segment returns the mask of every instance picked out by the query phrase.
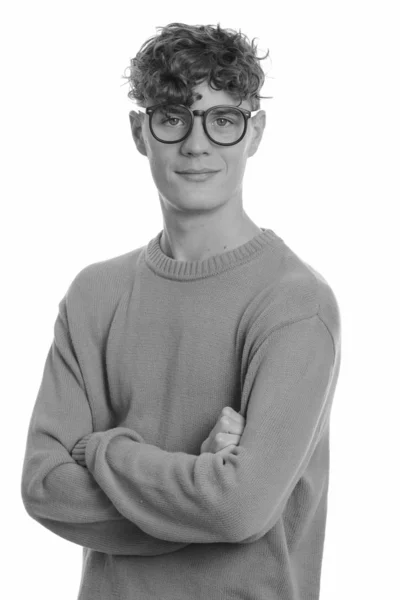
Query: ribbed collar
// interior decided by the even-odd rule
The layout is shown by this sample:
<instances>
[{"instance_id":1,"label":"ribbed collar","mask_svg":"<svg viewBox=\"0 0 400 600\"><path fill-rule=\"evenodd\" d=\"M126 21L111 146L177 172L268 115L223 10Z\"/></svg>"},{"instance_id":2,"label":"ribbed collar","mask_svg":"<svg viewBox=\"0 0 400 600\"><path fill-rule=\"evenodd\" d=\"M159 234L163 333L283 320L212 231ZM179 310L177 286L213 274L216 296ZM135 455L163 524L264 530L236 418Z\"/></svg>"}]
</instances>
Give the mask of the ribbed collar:
<instances>
[{"instance_id":1,"label":"ribbed collar","mask_svg":"<svg viewBox=\"0 0 400 600\"><path fill-rule=\"evenodd\" d=\"M161 276L169 279L185 281L214 276L228 269L235 267L251 260L257 256L266 249L283 243L283 240L279 237L270 229L260 228L262 231L244 244L233 249L207 258L202 260L190 261L182 261L176 260L166 255L162 250L160 244L160 240L163 230L160 231L155 238L150 241L145 249L144 257L147 265L156 273Z\"/></svg>"}]
</instances>

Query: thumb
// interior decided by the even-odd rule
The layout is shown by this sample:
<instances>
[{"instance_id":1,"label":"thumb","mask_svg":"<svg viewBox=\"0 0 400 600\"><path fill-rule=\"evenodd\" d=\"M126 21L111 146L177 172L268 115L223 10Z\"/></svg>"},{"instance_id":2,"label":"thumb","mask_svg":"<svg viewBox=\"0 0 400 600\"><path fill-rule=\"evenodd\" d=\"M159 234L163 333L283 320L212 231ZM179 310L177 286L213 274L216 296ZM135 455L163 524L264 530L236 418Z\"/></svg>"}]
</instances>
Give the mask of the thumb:
<instances>
[{"instance_id":1,"label":"thumb","mask_svg":"<svg viewBox=\"0 0 400 600\"><path fill-rule=\"evenodd\" d=\"M226 456L232 452L232 451L236 446L236 444L229 444L229 445L225 447L221 450L216 452L215 454L219 455Z\"/></svg>"}]
</instances>

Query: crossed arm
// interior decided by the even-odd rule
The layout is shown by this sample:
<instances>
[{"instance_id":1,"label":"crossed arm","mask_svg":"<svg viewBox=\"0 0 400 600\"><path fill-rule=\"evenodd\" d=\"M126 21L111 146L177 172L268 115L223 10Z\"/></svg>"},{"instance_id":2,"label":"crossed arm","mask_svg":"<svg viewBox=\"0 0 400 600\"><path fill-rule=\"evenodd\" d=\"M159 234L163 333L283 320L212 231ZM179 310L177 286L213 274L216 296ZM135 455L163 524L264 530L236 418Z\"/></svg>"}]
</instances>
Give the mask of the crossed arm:
<instances>
[{"instance_id":1,"label":"crossed arm","mask_svg":"<svg viewBox=\"0 0 400 600\"><path fill-rule=\"evenodd\" d=\"M46 360L42 381L29 426L21 487L23 502L29 515L57 535L80 545L111 554L154 555L177 551L191 543L235 543L258 539L274 525L311 457L329 412L336 361L332 338L324 323L317 314L280 327L269 334L256 353L247 371L243 402L247 407L246 425L239 445L224 457L206 452L198 456L177 452L167 452L146 442L132 429L118 427L105 431L93 431L92 420L81 371L71 344L65 304L62 300L55 326L55 336Z\"/></svg>"}]
</instances>

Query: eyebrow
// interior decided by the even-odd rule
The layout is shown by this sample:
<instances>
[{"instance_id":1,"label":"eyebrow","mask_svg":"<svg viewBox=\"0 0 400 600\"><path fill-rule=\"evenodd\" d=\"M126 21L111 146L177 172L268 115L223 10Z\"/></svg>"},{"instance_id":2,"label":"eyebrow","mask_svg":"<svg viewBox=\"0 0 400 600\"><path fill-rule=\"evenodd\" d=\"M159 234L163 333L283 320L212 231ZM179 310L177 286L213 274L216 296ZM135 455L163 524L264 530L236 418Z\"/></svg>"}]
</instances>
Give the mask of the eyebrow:
<instances>
[{"instance_id":1,"label":"eyebrow","mask_svg":"<svg viewBox=\"0 0 400 600\"><path fill-rule=\"evenodd\" d=\"M215 109L217 113L221 112L226 112L226 110L235 109L239 108L232 105L226 105L222 108Z\"/></svg>"},{"instance_id":2,"label":"eyebrow","mask_svg":"<svg viewBox=\"0 0 400 600\"><path fill-rule=\"evenodd\" d=\"M235 109L240 108L233 105L224 105L221 107L214 110L218 113L222 112L226 112L226 110ZM168 107L169 109L174 108L180 108L178 107L183 106L185 105L174 104L170 104L166 103L164 107ZM186 106L185 108L190 108ZM211 108L215 108L213 107L208 107ZM191 109L194 110L196 109Z\"/></svg>"}]
</instances>

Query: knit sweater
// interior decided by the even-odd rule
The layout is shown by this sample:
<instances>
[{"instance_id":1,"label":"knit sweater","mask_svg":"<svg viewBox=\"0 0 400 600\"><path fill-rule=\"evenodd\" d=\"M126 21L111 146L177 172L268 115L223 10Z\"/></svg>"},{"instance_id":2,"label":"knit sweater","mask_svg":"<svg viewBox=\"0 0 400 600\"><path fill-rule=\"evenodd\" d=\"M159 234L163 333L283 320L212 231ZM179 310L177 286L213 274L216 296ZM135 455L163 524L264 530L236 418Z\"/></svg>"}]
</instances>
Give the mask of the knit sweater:
<instances>
[{"instance_id":1,"label":"knit sweater","mask_svg":"<svg viewBox=\"0 0 400 600\"><path fill-rule=\"evenodd\" d=\"M160 247L161 232L146 245L119 256L85 266L75 277L59 303L54 333L28 430L21 484L22 501L28 514L51 532L84 548L79 600L314 600L318 599L327 513L330 415L340 364L340 315L337 300L328 282L270 229L264 229L243 245L199 261L178 261L166 255ZM227 456L199 450L227 405L245 417L245 426L239 443Z\"/></svg>"}]
</instances>

